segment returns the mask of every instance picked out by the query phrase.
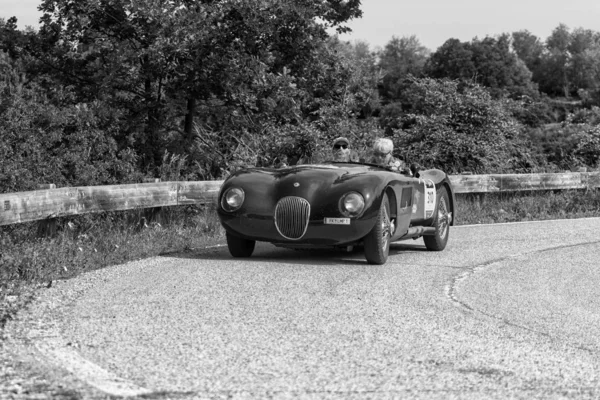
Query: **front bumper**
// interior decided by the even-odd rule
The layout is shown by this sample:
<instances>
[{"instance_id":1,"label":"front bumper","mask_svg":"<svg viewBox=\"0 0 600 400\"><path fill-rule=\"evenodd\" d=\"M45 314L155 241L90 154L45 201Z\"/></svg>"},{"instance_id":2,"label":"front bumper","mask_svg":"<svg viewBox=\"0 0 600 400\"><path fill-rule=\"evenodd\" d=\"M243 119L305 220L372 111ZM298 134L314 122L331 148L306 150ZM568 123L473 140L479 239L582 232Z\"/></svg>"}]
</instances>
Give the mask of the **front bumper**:
<instances>
[{"instance_id":1,"label":"front bumper","mask_svg":"<svg viewBox=\"0 0 600 400\"><path fill-rule=\"evenodd\" d=\"M219 216L224 229L230 234L252 240L269 242L274 243L331 246L336 246L350 244L358 241L365 237L371 230L375 224L375 219L351 219L350 225L340 225L324 224L324 218L316 220L310 220L305 233L300 239L288 239L284 237L278 232L273 217L240 216L221 212Z\"/></svg>"}]
</instances>

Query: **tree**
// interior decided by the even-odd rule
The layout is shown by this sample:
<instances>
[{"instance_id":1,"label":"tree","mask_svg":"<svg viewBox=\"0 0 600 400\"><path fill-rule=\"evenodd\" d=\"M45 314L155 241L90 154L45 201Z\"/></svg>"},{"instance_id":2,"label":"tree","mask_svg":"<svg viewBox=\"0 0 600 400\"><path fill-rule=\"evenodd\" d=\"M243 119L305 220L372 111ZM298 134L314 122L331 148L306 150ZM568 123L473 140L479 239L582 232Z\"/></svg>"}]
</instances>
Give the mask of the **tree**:
<instances>
[{"instance_id":1,"label":"tree","mask_svg":"<svg viewBox=\"0 0 600 400\"><path fill-rule=\"evenodd\" d=\"M463 43L453 38L448 40L433 53L428 60L425 67L425 72L427 76L434 78L465 79L476 79L476 67L473 61L473 54L468 43Z\"/></svg>"},{"instance_id":2,"label":"tree","mask_svg":"<svg viewBox=\"0 0 600 400\"><path fill-rule=\"evenodd\" d=\"M471 47L473 55L473 63L475 64L477 72L477 82L486 87L490 88L499 93L507 92L514 96L520 96L524 94L530 94L534 89L531 80L532 75L525 65L510 48L510 35L503 34L496 38L487 37L482 40L474 39L471 43Z\"/></svg>"},{"instance_id":3,"label":"tree","mask_svg":"<svg viewBox=\"0 0 600 400\"><path fill-rule=\"evenodd\" d=\"M381 82L383 73L377 64L376 60L377 56L375 52L371 51L368 43L363 41L357 41L353 43L347 42L341 42L337 37L333 37L327 44L339 55L339 61L349 72L348 78L345 84L345 96L342 103L351 108L353 114L351 117L367 118L379 111L380 101L379 94L377 90L378 84Z\"/></svg>"},{"instance_id":4,"label":"tree","mask_svg":"<svg viewBox=\"0 0 600 400\"><path fill-rule=\"evenodd\" d=\"M393 101L398 98L398 93L401 89L401 83L408 75L421 76L425 64L430 52L427 48L422 45L415 35L400 38L395 36L387 43L379 54L379 66L383 73L383 79L380 85L380 93L384 101Z\"/></svg>"},{"instance_id":5,"label":"tree","mask_svg":"<svg viewBox=\"0 0 600 400\"><path fill-rule=\"evenodd\" d=\"M315 0L296 1L282 0L266 0L256 3L239 0L229 1L151 0L141 3L128 0L106 0L96 1L44 0L40 8L43 13L39 39L31 44L32 53L46 66L63 85L71 85L77 88L77 100L83 102L101 100L128 111L124 115L125 137L135 141L141 152L143 164L150 169L161 162L162 150L174 139L189 143L194 138L193 123L199 107L209 113L227 111L228 115L242 116L228 119L239 129L248 129L246 122L258 114L265 115L275 109L282 111L281 117L288 122L295 111L276 103L289 101L283 93L301 97L312 93L315 82L313 62L328 36L327 28L334 27L341 32L347 30L343 22L360 16L359 1ZM211 119L211 115L202 115L199 122ZM276 92L282 95L276 99L271 98Z\"/></svg>"},{"instance_id":6,"label":"tree","mask_svg":"<svg viewBox=\"0 0 600 400\"><path fill-rule=\"evenodd\" d=\"M466 171L477 173L490 173L521 172L531 171L537 165L527 150L528 146L522 135L522 127L505 108L502 100L494 100L485 88L477 84L454 81L426 78L413 79L406 92L413 98L413 108L402 115L399 122L402 128L395 131L392 136L397 149L397 155L402 157L410 163L415 162L427 168L439 168L451 173L460 173Z\"/></svg>"},{"instance_id":7,"label":"tree","mask_svg":"<svg viewBox=\"0 0 600 400\"><path fill-rule=\"evenodd\" d=\"M525 64L530 71L535 74L535 73L539 67L541 57L544 51L544 45L538 37L526 30L517 31L512 33L512 47L517 55Z\"/></svg>"},{"instance_id":8,"label":"tree","mask_svg":"<svg viewBox=\"0 0 600 400\"><path fill-rule=\"evenodd\" d=\"M481 40L475 38L469 43L461 43L455 39L449 40L432 55L426 69L428 75L436 78L469 79L491 89L494 94L498 96L507 93L513 96L519 96L536 91L531 81L531 73L524 64L510 48L510 35L504 34L496 38L488 37Z\"/></svg>"},{"instance_id":9,"label":"tree","mask_svg":"<svg viewBox=\"0 0 600 400\"><path fill-rule=\"evenodd\" d=\"M557 28L554 29L546 41L546 51L542 63L544 66L544 73L541 79L540 85L540 89L547 93L556 95L561 94L569 98L571 91L571 85L569 77L569 66L571 59L571 55L569 51L570 37L569 27L561 23Z\"/></svg>"},{"instance_id":10,"label":"tree","mask_svg":"<svg viewBox=\"0 0 600 400\"><path fill-rule=\"evenodd\" d=\"M569 67L569 75L573 91L577 94L580 90L593 91L600 89L600 33L585 29L579 28L572 32L568 49L571 56L571 61Z\"/></svg>"}]
</instances>

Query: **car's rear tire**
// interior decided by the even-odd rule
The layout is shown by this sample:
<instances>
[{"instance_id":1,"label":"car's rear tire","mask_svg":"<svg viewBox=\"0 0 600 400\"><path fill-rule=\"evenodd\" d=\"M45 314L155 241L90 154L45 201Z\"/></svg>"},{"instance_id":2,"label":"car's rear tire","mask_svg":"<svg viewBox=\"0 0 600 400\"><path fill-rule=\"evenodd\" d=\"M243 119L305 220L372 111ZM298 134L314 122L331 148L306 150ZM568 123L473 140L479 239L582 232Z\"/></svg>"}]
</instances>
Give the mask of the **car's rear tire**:
<instances>
[{"instance_id":1,"label":"car's rear tire","mask_svg":"<svg viewBox=\"0 0 600 400\"><path fill-rule=\"evenodd\" d=\"M437 202L433 226L435 227L435 234L433 235L423 236L424 242L427 249L431 251L440 251L445 249L449 236L450 226L452 215L450 208L449 196L446 188L441 188L437 194Z\"/></svg>"},{"instance_id":2,"label":"car's rear tire","mask_svg":"<svg viewBox=\"0 0 600 400\"><path fill-rule=\"evenodd\" d=\"M365 257L368 263L381 265L386 262L389 254L389 250L391 235L390 206L387 194L384 194L376 221L375 226L364 239L364 247Z\"/></svg>"},{"instance_id":3,"label":"car's rear tire","mask_svg":"<svg viewBox=\"0 0 600 400\"><path fill-rule=\"evenodd\" d=\"M229 233L226 233L226 238L229 251L232 256L238 258L250 257L254 250L256 241L250 240L235 236Z\"/></svg>"}]
</instances>

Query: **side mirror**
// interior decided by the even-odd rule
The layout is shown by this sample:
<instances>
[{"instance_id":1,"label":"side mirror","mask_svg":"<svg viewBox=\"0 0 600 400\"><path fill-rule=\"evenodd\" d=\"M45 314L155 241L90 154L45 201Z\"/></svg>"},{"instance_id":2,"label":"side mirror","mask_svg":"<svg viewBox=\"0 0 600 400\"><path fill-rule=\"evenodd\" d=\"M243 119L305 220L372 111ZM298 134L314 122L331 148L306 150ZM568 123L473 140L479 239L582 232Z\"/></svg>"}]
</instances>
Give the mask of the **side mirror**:
<instances>
[{"instance_id":1,"label":"side mirror","mask_svg":"<svg viewBox=\"0 0 600 400\"><path fill-rule=\"evenodd\" d=\"M418 178L420 177L419 170L419 165L414 163L410 165L410 169L413 175L413 177Z\"/></svg>"}]
</instances>

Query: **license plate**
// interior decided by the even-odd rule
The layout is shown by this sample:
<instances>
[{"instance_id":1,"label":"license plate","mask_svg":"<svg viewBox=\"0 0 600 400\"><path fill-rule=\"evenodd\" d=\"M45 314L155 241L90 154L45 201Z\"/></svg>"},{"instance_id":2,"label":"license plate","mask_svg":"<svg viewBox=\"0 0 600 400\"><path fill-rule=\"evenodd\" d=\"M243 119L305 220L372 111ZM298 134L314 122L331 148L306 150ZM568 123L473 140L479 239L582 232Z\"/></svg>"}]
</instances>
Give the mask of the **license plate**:
<instances>
[{"instance_id":1,"label":"license plate","mask_svg":"<svg viewBox=\"0 0 600 400\"><path fill-rule=\"evenodd\" d=\"M350 225L350 218L325 218L324 221L325 224L346 225Z\"/></svg>"}]
</instances>

